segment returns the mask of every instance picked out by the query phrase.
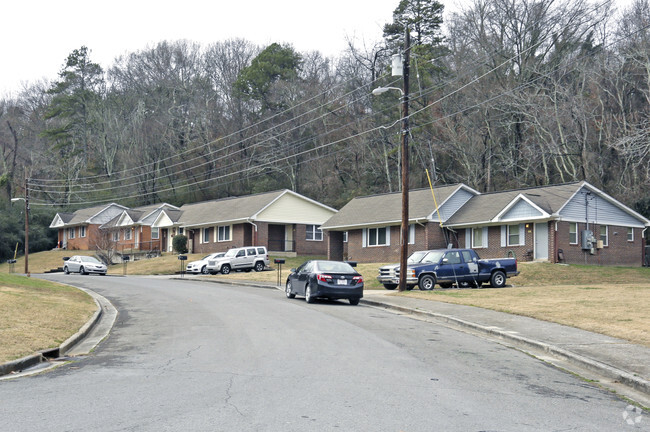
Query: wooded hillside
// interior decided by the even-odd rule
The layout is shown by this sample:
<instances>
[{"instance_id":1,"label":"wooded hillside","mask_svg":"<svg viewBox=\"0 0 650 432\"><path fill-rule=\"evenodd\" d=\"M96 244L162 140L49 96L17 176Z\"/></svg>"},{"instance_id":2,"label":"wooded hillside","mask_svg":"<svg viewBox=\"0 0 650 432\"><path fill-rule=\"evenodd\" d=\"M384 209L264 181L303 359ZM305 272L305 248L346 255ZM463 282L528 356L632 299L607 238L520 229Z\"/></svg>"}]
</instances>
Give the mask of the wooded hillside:
<instances>
[{"instance_id":1,"label":"wooded hillside","mask_svg":"<svg viewBox=\"0 0 650 432\"><path fill-rule=\"evenodd\" d=\"M27 173L32 210L48 222L54 211L111 202L134 206L163 201L175 204L288 188L338 209L354 196L399 190L400 92L371 95L376 86L402 87L402 78L390 76L390 57L402 48L405 22L411 33L410 71L410 187L427 187L425 168L433 174L435 184L463 182L482 192L586 180L649 218L650 214L650 9L647 0L639 0L627 10L613 11L611 3L577 0L543 1L477 0L442 23L442 5L436 1L402 0L395 11L395 21L386 25L382 42L366 47L352 45L337 58L325 58L317 52L297 52L290 46L279 43L260 48L244 40L216 41L207 47L188 41L162 41L153 47L118 58L107 71L92 61L92 47L80 47L65 59L58 81L31 83L18 97L0 99L0 141L2 152L0 205L9 213L0 256L11 254L21 234L20 204L9 208L9 198L24 196L24 169Z\"/></svg>"}]
</instances>

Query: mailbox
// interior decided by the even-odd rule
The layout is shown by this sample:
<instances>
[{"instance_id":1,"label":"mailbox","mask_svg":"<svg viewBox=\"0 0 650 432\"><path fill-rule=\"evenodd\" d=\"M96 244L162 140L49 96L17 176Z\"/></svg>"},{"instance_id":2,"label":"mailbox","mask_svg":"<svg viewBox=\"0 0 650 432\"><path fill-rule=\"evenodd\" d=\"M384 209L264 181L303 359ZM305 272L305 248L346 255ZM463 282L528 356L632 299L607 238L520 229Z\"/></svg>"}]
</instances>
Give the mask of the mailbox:
<instances>
[{"instance_id":1,"label":"mailbox","mask_svg":"<svg viewBox=\"0 0 650 432\"><path fill-rule=\"evenodd\" d=\"M16 260L15 259L11 259L7 261L9 264L15 264L16 262Z\"/></svg>"},{"instance_id":2,"label":"mailbox","mask_svg":"<svg viewBox=\"0 0 650 432\"><path fill-rule=\"evenodd\" d=\"M122 261L125 262L129 262L130 260L130 256L126 255L122 256Z\"/></svg>"},{"instance_id":3,"label":"mailbox","mask_svg":"<svg viewBox=\"0 0 650 432\"><path fill-rule=\"evenodd\" d=\"M187 256L185 255L179 255L178 258L179 260L183 261L187 260Z\"/></svg>"},{"instance_id":4,"label":"mailbox","mask_svg":"<svg viewBox=\"0 0 650 432\"><path fill-rule=\"evenodd\" d=\"M285 259L276 259L278 258L274 259L274 263L277 264L285 264Z\"/></svg>"},{"instance_id":5,"label":"mailbox","mask_svg":"<svg viewBox=\"0 0 650 432\"><path fill-rule=\"evenodd\" d=\"M355 267L357 266L357 262L355 261L347 261L345 262L351 266L351 267Z\"/></svg>"}]
</instances>

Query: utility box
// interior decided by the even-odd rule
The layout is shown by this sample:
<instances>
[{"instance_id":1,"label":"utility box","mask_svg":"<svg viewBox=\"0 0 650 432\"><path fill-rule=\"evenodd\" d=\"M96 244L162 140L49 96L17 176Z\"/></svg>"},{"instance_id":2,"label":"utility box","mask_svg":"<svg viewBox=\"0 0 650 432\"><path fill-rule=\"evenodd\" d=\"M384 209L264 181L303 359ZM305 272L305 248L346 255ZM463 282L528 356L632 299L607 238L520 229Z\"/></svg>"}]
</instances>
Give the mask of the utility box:
<instances>
[{"instance_id":1,"label":"utility box","mask_svg":"<svg viewBox=\"0 0 650 432\"><path fill-rule=\"evenodd\" d=\"M584 250L589 250L593 248L594 246L594 242L595 240L593 236L593 232L590 230L585 230L581 231L581 248Z\"/></svg>"}]
</instances>

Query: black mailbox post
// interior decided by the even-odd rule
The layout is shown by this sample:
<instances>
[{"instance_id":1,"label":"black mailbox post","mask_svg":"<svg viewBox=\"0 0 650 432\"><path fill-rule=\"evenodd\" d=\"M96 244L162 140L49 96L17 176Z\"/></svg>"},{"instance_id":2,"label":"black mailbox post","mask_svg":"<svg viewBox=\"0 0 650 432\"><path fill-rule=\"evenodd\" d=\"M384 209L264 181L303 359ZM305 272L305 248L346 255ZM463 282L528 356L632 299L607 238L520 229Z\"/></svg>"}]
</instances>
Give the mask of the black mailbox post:
<instances>
[{"instance_id":1,"label":"black mailbox post","mask_svg":"<svg viewBox=\"0 0 650 432\"><path fill-rule=\"evenodd\" d=\"M282 283L282 264L286 263L285 262L285 259L281 259L277 258L275 260L274 258L274 263L278 265L277 280L277 286L280 287Z\"/></svg>"},{"instance_id":2,"label":"black mailbox post","mask_svg":"<svg viewBox=\"0 0 650 432\"><path fill-rule=\"evenodd\" d=\"M180 262L181 267L180 271L181 277L184 277L185 271L185 263L183 263L187 260L187 256L185 255L178 255L178 259Z\"/></svg>"},{"instance_id":3,"label":"black mailbox post","mask_svg":"<svg viewBox=\"0 0 650 432\"><path fill-rule=\"evenodd\" d=\"M125 275L126 277L127 271L127 267L128 263L130 260L130 256L128 255L122 255L123 269L123 275Z\"/></svg>"}]
</instances>

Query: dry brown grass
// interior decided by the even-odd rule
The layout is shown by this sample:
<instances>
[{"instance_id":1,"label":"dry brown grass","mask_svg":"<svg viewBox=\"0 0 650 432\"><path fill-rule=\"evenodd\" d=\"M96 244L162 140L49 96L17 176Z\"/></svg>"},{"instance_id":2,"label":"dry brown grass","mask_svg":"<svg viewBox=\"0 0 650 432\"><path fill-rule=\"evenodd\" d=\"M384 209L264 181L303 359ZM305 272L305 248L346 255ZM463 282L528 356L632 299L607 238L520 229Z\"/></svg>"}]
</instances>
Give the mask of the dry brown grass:
<instances>
[{"instance_id":1,"label":"dry brown grass","mask_svg":"<svg viewBox=\"0 0 650 432\"><path fill-rule=\"evenodd\" d=\"M12 360L46 349L58 346L82 327L96 310L96 305L91 297L84 292L74 288L41 280L14 275L0 274L0 362Z\"/></svg>"},{"instance_id":2,"label":"dry brown grass","mask_svg":"<svg viewBox=\"0 0 650 432\"><path fill-rule=\"evenodd\" d=\"M438 289L428 292L416 290L402 294L430 300L476 306L564 324L624 339L650 347L650 281L650 268L601 267L539 263L520 263L521 274L509 280L509 287L501 289ZM158 258L131 262L127 266L127 274L135 275L158 274L173 274L181 270L181 264L176 255L169 254ZM51 251L30 255L30 269L35 273L61 265L63 256L73 255L70 251ZM248 272L234 272L226 276L222 275L206 276L216 280L223 279L250 280L275 284L277 280L277 271ZM359 264L357 269L364 277L366 289L383 289L376 280L377 270L381 264ZM305 257L287 258L282 268L282 284L290 269L304 263ZM110 274L122 274L124 268L121 264L109 267ZM203 254L189 254L188 261L201 258ZM16 266L16 271L23 271L20 261ZM6 264L1 264L0 271L6 273ZM77 253L92 255L91 251Z\"/></svg>"}]
</instances>

